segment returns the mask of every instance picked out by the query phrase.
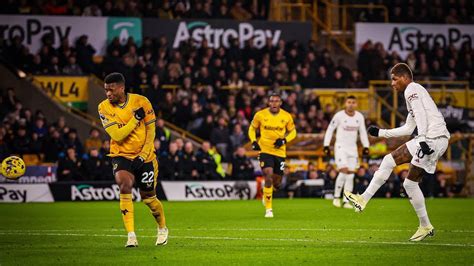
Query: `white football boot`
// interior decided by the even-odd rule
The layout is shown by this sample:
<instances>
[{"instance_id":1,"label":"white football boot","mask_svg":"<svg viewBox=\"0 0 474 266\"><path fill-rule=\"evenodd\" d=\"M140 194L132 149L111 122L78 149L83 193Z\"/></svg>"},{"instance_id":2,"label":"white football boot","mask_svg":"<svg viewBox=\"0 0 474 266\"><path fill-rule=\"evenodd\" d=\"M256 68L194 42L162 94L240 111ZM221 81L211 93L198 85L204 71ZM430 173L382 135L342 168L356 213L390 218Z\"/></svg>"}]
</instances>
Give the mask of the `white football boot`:
<instances>
[{"instance_id":1,"label":"white football boot","mask_svg":"<svg viewBox=\"0 0 474 266\"><path fill-rule=\"evenodd\" d=\"M272 209L266 209L265 218L272 218L274 217Z\"/></svg>"},{"instance_id":2,"label":"white football boot","mask_svg":"<svg viewBox=\"0 0 474 266\"><path fill-rule=\"evenodd\" d=\"M157 236L156 245L166 245L168 242L168 230L166 227L161 229L159 228L158 227L158 232Z\"/></svg>"},{"instance_id":3,"label":"white football boot","mask_svg":"<svg viewBox=\"0 0 474 266\"><path fill-rule=\"evenodd\" d=\"M430 223L430 225L423 227L424 226L420 226L416 232L409 240L409 241L416 242L424 240L426 237L430 237L434 236L435 232L434 233L434 228Z\"/></svg>"}]
</instances>

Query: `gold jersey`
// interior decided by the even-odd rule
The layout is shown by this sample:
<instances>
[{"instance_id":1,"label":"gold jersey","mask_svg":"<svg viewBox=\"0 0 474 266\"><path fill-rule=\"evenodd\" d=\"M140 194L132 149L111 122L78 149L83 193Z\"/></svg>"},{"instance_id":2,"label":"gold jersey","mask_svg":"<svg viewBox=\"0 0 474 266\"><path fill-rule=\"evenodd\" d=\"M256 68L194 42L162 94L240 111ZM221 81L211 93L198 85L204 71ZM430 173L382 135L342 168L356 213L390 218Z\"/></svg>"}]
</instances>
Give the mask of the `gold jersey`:
<instances>
[{"instance_id":1,"label":"gold jersey","mask_svg":"<svg viewBox=\"0 0 474 266\"><path fill-rule=\"evenodd\" d=\"M107 99L101 102L98 107L99 115L104 129L117 124L119 128L125 125L133 118L135 110L143 106L145 113L145 117L133 131L122 141L118 142L111 139L110 148L110 152L108 156L113 157L124 157L131 160L135 158L141 153L146 141L146 125L150 124L155 122L156 118L151 104L147 98L138 94L126 93L126 101L122 104L113 104ZM148 157L144 158L146 163L155 159L156 155L154 151L154 147L151 148L153 152L148 153Z\"/></svg>"},{"instance_id":2,"label":"gold jersey","mask_svg":"<svg viewBox=\"0 0 474 266\"><path fill-rule=\"evenodd\" d=\"M291 114L282 109L276 114L272 114L268 108L264 109L259 111L255 114L251 124L253 127L260 130L260 138L258 139L258 143L261 149L261 153L271 154L279 157L286 158L286 144L279 148L274 148L274 142L279 138L285 138L287 133L295 129L295 126Z\"/></svg>"}]
</instances>

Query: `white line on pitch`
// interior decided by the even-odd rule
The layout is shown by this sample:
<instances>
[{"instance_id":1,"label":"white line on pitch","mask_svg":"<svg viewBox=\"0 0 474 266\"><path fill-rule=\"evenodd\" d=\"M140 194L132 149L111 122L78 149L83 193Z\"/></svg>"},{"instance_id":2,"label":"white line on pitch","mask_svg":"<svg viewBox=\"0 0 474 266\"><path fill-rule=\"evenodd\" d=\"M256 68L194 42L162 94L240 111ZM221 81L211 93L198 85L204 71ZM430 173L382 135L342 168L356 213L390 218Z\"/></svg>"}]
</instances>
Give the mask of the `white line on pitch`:
<instances>
[{"instance_id":1,"label":"white line on pitch","mask_svg":"<svg viewBox=\"0 0 474 266\"><path fill-rule=\"evenodd\" d=\"M329 241L325 240L304 239L298 238L257 238L214 236L170 236L170 238L183 239L215 240L234 240L257 241L270 241L293 242L305 242L325 244L341 244L339 243L352 244L386 245L412 245L435 246L464 247L474 247L474 244L448 243L431 243L423 242L419 243L403 242L374 241L354 240ZM95 234L73 233L33 233L11 232L0 232L0 235L16 235L39 236L64 236L93 237L113 237L126 238L125 234L120 235L114 234ZM153 238L157 236L143 235L137 238Z\"/></svg>"},{"instance_id":2,"label":"white line on pitch","mask_svg":"<svg viewBox=\"0 0 474 266\"><path fill-rule=\"evenodd\" d=\"M172 228L173 231L324 231L332 231L341 232L345 231L364 232L410 232L414 230L410 229L374 229L352 228ZM112 229L28 229L24 230L20 229L8 229L6 230L0 229L0 232L88 232L92 231L113 232L121 232L125 230L123 229L110 228ZM455 233L474 233L474 230L438 230L437 228L436 232ZM156 231L156 229L138 229L135 231Z\"/></svg>"}]
</instances>

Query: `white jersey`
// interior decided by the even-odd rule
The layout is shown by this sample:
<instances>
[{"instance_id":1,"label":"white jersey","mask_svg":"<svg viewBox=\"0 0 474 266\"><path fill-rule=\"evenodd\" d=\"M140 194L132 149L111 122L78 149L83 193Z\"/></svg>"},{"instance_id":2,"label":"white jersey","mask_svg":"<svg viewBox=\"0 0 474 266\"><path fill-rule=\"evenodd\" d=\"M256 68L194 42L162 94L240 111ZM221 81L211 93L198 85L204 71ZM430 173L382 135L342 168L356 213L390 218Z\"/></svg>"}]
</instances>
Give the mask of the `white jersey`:
<instances>
[{"instance_id":1,"label":"white jersey","mask_svg":"<svg viewBox=\"0 0 474 266\"><path fill-rule=\"evenodd\" d=\"M405 90L404 94L408 111L409 112L404 126L393 129L381 129L378 136L387 138L391 137L395 137L411 135L417 126L418 131L418 135L416 138L418 142L425 141L426 138L433 139L444 136L449 139L450 135L443 117L433 100L425 88L419 84L412 81Z\"/></svg>"},{"instance_id":2,"label":"white jersey","mask_svg":"<svg viewBox=\"0 0 474 266\"><path fill-rule=\"evenodd\" d=\"M343 110L336 113L329 124L324 139L324 146L329 146L333 135L334 130L337 130L336 136L336 140L335 144L342 147L352 149L357 149L357 137L359 132L361 142L364 148L369 148L369 143L367 133L365 125L365 118L360 112L356 111L354 115L350 116Z\"/></svg>"}]
</instances>

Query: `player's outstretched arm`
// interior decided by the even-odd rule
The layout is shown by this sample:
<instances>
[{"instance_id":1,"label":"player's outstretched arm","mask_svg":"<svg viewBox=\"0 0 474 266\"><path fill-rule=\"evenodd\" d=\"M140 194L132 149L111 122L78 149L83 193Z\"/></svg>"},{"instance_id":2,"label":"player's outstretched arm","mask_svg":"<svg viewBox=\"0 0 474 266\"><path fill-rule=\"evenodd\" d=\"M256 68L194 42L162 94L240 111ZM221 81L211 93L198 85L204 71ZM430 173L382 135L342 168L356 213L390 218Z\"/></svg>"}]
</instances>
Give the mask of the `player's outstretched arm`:
<instances>
[{"instance_id":1,"label":"player's outstretched arm","mask_svg":"<svg viewBox=\"0 0 474 266\"><path fill-rule=\"evenodd\" d=\"M134 115L126 125L120 128L119 129L118 124L114 124L105 128L106 131L112 139L113 140L119 142L123 140L138 126L140 122L144 117L144 112L143 108L138 108L140 109L136 110Z\"/></svg>"},{"instance_id":2,"label":"player's outstretched arm","mask_svg":"<svg viewBox=\"0 0 474 266\"><path fill-rule=\"evenodd\" d=\"M379 129L378 131L378 135L373 135L375 134L371 133L371 129L369 127L369 134L376 137L390 138L394 137L409 136L412 134L416 127L416 124L411 114L409 113L407 117L406 121L404 125L400 127L392 129Z\"/></svg>"}]
</instances>

